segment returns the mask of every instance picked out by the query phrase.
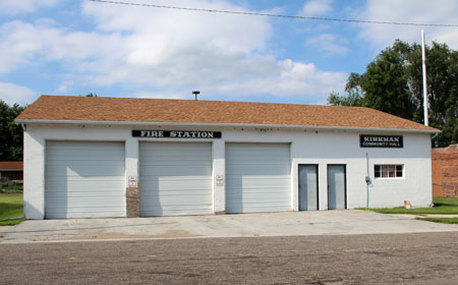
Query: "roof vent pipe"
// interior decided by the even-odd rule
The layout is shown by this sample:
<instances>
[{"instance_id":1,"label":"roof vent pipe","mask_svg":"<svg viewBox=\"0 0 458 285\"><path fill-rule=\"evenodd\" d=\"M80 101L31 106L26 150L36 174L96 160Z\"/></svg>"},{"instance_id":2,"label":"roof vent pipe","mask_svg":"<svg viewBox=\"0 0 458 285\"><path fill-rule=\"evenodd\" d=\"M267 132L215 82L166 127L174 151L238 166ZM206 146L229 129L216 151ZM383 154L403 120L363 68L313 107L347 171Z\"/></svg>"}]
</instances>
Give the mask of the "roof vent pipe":
<instances>
[{"instance_id":1,"label":"roof vent pipe","mask_svg":"<svg viewBox=\"0 0 458 285\"><path fill-rule=\"evenodd\" d=\"M200 93L200 91L193 91L192 94L194 94L195 98L196 102L197 101L197 97Z\"/></svg>"}]
</instances>

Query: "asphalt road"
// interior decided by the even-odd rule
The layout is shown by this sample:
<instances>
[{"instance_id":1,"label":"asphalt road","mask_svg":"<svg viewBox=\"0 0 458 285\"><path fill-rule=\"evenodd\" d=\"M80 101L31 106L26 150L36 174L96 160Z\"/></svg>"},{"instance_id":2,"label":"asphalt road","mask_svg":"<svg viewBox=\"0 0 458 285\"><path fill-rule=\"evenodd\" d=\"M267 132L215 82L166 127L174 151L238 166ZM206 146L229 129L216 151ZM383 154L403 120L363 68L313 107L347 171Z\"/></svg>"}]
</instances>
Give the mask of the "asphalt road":
<instances>
[{"instance_id":1,"label":"asphalt road","mask_svg":"<svg viewBox=\"0 0 458 285\"><path fill-rule=\"evenodd\" d=\"M7 244L0 244L0 284L149 284L285 284L289 283L302 284L391 284L395 283L414 284L458 284L458 231L438 233L321 236L182 239L129 241Z\"/></svg>"}]
</instances>

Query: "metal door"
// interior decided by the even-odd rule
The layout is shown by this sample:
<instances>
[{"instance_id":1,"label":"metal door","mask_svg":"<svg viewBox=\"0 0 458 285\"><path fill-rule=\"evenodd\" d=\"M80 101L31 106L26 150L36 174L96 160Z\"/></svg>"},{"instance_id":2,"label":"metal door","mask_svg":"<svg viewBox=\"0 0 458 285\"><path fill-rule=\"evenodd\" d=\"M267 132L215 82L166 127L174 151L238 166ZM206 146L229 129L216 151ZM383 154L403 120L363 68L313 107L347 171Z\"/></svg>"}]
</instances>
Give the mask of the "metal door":
<instances>
[{"instance_id":1,"label":"metal door","mask_svg":"<svg viewBox=\"0 0 458 285\"><path fill-rule=\"evenodd\" d=\"M346 165L328 165L328 209L346 209Z\"/></svg>"},{"instance_id":2,"label":"metal door","mask_svg":"<svg viewBox=\"0 0 458 285\"><path fill-rule=\"evenodd\" d=\"M299 210L303 211L306 210L318 210L318 165L299 165Z\"/></svg>"}]
</instances>

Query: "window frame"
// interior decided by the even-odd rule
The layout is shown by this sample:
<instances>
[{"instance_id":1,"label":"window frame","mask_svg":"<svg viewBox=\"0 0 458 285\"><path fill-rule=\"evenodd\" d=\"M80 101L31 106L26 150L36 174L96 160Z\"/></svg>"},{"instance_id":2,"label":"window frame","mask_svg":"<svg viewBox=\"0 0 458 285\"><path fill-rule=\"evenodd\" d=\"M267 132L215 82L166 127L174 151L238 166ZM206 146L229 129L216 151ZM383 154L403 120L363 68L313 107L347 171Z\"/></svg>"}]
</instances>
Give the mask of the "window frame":
<instances>
[{"instance_id":1,"label":"window frame","mask_svg":"<svg viewBox=\"0 0 458 285\"><path fill-rule=\"evenodd\" d=\"M401 179L405 178L405 165L403 164L374 164L374 178L377 179ZM400 172L400 176L398 176L399 174ZM394 176L389 176L392 175Z\"/></svg>"}]
</instances>

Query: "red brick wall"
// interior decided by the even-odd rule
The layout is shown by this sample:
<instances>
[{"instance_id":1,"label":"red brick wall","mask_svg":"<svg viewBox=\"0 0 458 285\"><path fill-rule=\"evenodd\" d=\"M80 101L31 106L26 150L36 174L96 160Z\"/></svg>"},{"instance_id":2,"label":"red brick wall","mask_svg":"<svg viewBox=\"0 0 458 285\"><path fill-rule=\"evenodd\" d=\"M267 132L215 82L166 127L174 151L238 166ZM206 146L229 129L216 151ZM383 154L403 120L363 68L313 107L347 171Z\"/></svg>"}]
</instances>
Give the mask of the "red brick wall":
<instances>
[{"instance_id":1,"label":"red brick wall","mask_svg":"<svg viewBox=\"0 0 458 285\"><path fill-rule=\"evenodd\" d=\"M452 197L458 195L458 145L452 145L446 148L438 148L432 150L432 160L433 182L433 196L438 197Z\"/></svg>"}]
</instances>

